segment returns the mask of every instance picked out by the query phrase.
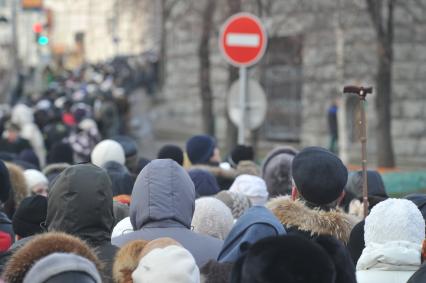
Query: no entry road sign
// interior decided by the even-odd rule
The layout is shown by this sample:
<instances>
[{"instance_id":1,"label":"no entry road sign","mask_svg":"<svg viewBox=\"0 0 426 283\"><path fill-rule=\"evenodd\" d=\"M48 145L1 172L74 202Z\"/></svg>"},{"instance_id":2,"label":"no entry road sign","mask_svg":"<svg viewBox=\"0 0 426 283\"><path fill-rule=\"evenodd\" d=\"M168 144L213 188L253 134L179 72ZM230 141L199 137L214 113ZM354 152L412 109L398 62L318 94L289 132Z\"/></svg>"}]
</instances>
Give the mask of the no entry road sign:
<instances>
[{"instance_id":1,"label":"no entry road sign","mask_svg":"<svg viewBox=\"0 0 426 283\"><path fill-rule=\"evenodd\" d=\"M265 30L259 19L255 16L248 13L238 13L229 18L222 27L220 35L220 48L225 58L233 65L237 67L247 67L256 63L264 54L267 43L267 38Z\"/></svg>"}]
</instances>

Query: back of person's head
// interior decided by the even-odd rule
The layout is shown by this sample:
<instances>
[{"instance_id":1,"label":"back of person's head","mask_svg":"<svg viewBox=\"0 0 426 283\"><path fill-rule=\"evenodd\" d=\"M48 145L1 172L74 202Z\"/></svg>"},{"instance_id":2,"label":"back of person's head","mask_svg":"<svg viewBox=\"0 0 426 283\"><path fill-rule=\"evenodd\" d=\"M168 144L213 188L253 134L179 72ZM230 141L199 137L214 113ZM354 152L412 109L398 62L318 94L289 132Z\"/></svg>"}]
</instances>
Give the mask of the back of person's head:
<instances>
[{"instance_id":1,"label":"back of person's head","mask_svg":"<svg viewBox=\"0 0 426 283\"><path fill-rule=\"evenodd\" d=\"M58 143L53 144L48 154L47 159L48 164L65 163L72 165L74 162L74 156L73 158L74 153L72 148L69 143L60 142L56 142Z\"/></svg>"},{"instance_id":2,"label":"back of person's head","mask_svg":"<svg viewBox=\"0 0 426 283\"><path fill-rule=\"evenodd\" d=\"M47 210L47 198L43 196L39 195L35 195L23 199L23 200L17 209L12 219L13 229L16 235L23 238L38 234L43 232L42 224L46 220Z\"/></svg>"},{"instance_id":3,"label":"back of person's head","mask_svg":"<svg viewBox=\"0 0 426 283\"><path fill-rule=\"evenodd\" d=\"M15 252L7 263L4 269L3 277L7 282L14 283L22 282L30 270L33 265L41 259L55 253L71 253L85 258L95 264L97 270L101 271L103 267L97 256L95 251L84 242L78 238L64 233L53 232L41 234L36 236L26 243L20 249ZM45 268L44 273L54 272L55 268ZM34 281L27 281L32 279L29 275L26 282L36 282ZM62 264L58 262L57 264Z\"/></svg>"},{"instance_id":4,"label":"back of person's head","mask_svg":"<svg viewBox=\"0 0 426 283\"><path fill-rule=\"evenodd\" d=\"M102 283L101 277L94 263L84 257L69 253L53 253L41 259L34 264L24 278L23 283L71 283L75 282L84 283Z\"/></svg>"},{"instance_id":5,"label":"back of person's head","mask_svg":"<svg viewBox=\"0 0 426 283\"><path fill-rule=\"evenodd\" d=\"M200 283L200 273L195 261L191 253L181 246L174 245L170 245L163 248L156 248L152 250L147 254L143 256L139 262L138 266L132 274L133 283L147 283L151 282L174 283Z\"/></svg>"},{"instance_id":6,"label":"back of person's head","mask_svg":"<svg viewBox=\"0 0 426 283\"><path fill-rule=\"evenodd\" d=\"M199 164L208 163L213 155L216 147L216 142L214 138L210 136L206 135L197 135L192 137L187 141L186 146L186 150L188 157L192 164Z\"/></svg>"},{"instance_id":7,"label":"back of person's head","mask_svg":"<svg viewBox=\"0 0 426 283\"><path fill-rule=\"evenodd\" d=\"M266 208L262 206L253 206L240 217L232 228L224 242L222 249L218 256L218 262L234 262L240 258L243 253L243 247L248 244L252 244L266 237L277 236L287 234L283 226L275 216Z\"/></svg>"},{"instance_id":8,"label":"back of person's head","mask_svg":"<svg viewBox=\"0 0 426 283\"><path fill-rule=\"evenodd\" d=\"M219 239L224 240L229 233L234 223L234 219L230 210L223 202L213 197L204 197L196 200L195 203L195 209L191 225L195 232L202 234L211 236Z\"/></svg>"},{"instance_id":9,"label":"back of person's head","mask_svg":"<svg viewBox=\"0 0 426 283\"><path fill-rule=\"evenodd\" d=\"M367 170L367 177L368 195L373 196L380 197L387 200L388 197L384 183L382 178L379 172L371 170ZM351 172L348 176L347 183L344 190L353 193L355 197L360 198L363 196L362 171L357 171L355 172Z\"/></svg>"},{"instance_id":10,"label":"back of person's head","mask_svg":"<svg viewBox=\"0 0 426 283\"><path fill-rule=\"evenodd\" d=\"M234 266L231 281L233 283L273 283L277 282L296 283L335 283L336 271L333 262L325 250L317 244L302 237L294 236L281 236L279 237L272 237L261 240L251 246L243 257L238 260Z\"/></svg>"},{"instance_id":11,"label":"back of person's head","mask_svg":"<svg viewBox=\"0 0 426 283\"><path fill-rule=\"evenodd\" d=\"M133 177L125 166L118 163L114 161L107 161L102 167L107 173L111 180L112 184L113 196L126 195L131 195L133 187L134 181Z\"/></svg>"},{"instance_id":12,"label":"back of person's head","mask_svg":"<svg viewBox=\"0 0 426 283\"><path fill-rule=\"evenodd\" d=\"M425 237L425 222L421 213L413 202L403 199L388 199L375 206L365 220L364 235L366 247L372 244L385 244L394 241L405 241L416 244L421 245Z\"/></svg>"},{"instance_id":13,"label":"back of person's head","mask_svg":"<svg viewBox=\"0 0 426 283\"><path fill-rule=\"evenodd\" d=\"M104 165L107 161L115 161L122 165L125 165L125 153L123 147L117 142L113 140L108 139L102 141L96 145L91 154L91 160L93 164L100 167Z\"/></svg>"},{"instance_id":14,"label":"back of person's head","mask_svg":"<svg viewBox=\"0 0 426 283\"><path fill-rule=\"evenodd\" d=\"M3 203L7 201L9 197L9 194L12 189L10 178L9 171L5 164L1 159L0 162L0 201Z\"/></svg>"},{"instance_id":15,"label":"back of person's head","mask_svg":"<svg viewBox=\"0 0 426 283\"><path fill-rule=\"evenodd\" d=\"M80 164L71 166L66 169L55 179L49 192L47 216L46 221L46 225L49 231L56 230L79 236L81 238L93 244L100 243L109 242L114 223L113 202L111 182L106 172L102 169L91 164Z\"/></svg>"},{"instance_id":16,"label":"back of person's head","mask_svg":"<svg viewBox=\"0 0 426 283\"><path fill-rule=\"evenodd\" d=\"M316 206L325 206L337 200L341 195L347 182L348 173L347 169L340 159L333 153L323 148L317 147L307 147L297 154L294 159L292 165L292 169L293 179L298 192L304 200L305 200L310 204Z\"/></svg>"},{"instance_id":17,"label":"back of person's head","mask_svg":"<svg viewBox=\"0 0 426 283\"><path fill-rule=\"evenodd\" d=\"M407 199L411 201L415 204L422 214L424 219L426 219L426 194L417 193L411 194L410 194L404 197Z\"/></svg>"},{"instance_id":18,"label":"back of person's head","mask_svg":"<svg viewBox=\"0 0 426 283\"><path fill-rule=\"evenodd\" d=\"M32 169L24 170L24 174L27 186L28 194L36 194L40 195L47 196L49 182L46 176L41 172L37 170Z\"/></svg>"},{"instance_id":19,"label":"back of person's head","mask_svg":"<svg viewBox=\"0 0 426 283\"><path fill-rule=\"evenodd\" d=\"M171 159L157 159L150 162L139 174L134 185L131 197L130 212L130 216L133 227L137 230L141 229L147 223L164 221L173 222L177 225L182 225L190 230L192 218L195 207L195 191L193 182L184 168Z\"/></svg>"},{"instance_id":20,"label":"back of person's head","mask_svg":"<svg viewBox=\"0 0 426 283\"><path fill-rule=\"evenodd\" d=\"M241 145L237 145L231 152L227 160L233 168L236 168L241 161L253 161L254 159L254 150L252 146Z\"/></svg>"},{"instance_id":21,"label":"back of person's head","mask_svg":"<svg viewBox=\"0 0 426 283\"><path fill-rule=\"evenodd\" d=\"M236 219L237 219L247 211L252 205L250 200L247 196L237 192L225 191L220 191L219 193L215 195L215 197L223 202L230 209L235 220Z\"/></svg>"},{"instance_id":22,"label":"back of person's head","mask_svg":"<svg viewBox=\"0 0 426 283\"><path fill-rule=\"evenodd\" d=\"M200 169L192 169L188 171L189 175L194 184L197 198L200 197L213 195L217 194L220 190L217 180L213 174L208 171Z\"/></svg>"},{"instance_id":23,"label":"back of person's head","mask_svg":"<svg viewBox=\"0 0 426 283\"><path fill-rule=\"evenodd\" d=\"M180 165L182 166L183 164L184 158L184 154L182 150L179 146L173 145L164 145L159 151L157 157L159 159L171 159L175 161Z\"/></svg>"},{"instance_id":24,"label":"back of person's head","mask_svg":"<svg viewBox=\"0 0 426 283\"><path fill-rule=\"evenodd\" d=\"M137 170L139 158L139 149L137 144L135 140L128 136L124 136L120 135L112 138L112 139L120 144L124 150L126 160L125 163L126 167L133 173L140 173Z\"/></svg>"},{"instance_id":25,"label":"back of person's head","mask_svg":"<svg viewBox=\"0 0 426 283\"><path fill-rule=\"evenodd\" d=\"M267 185L268 190L270 197L274 197L282 195L288 195L291 193L292 183L292 176L291 172L292 162L294 158L298 151L290 147L280 147L275 149L268 153L262 164L262 175Z\"/></svg>"},{"instance_id":26,"label":"back of person's head","mask_svg":"<svg viewBox=\"0 0 426 283\"><path fill-rule=\"evenodd\" d=\"M40 163L39 159L35 153L34 150L30 149L26 149L22 151L21 151L18 156L17 159L23 161L30 163L32 165L38 170L40 169Z\"/></svg>"},{"instance_id":27,"label":"back of person's head","mask_svg":"<svg viewBox=\"0 0 426 283\"><path fill-rule=\"evenodd\" d=\"M269 193L268 195L267 187L265 181L261 178L256 176L244 174L237 177L234 182L231 186L229 190L231 192L235 192L240 193L248 197L253 205L265 205L268 199Z\"/></svg>"},{"instance_id":28,"label":"back of person's head","mask_svg":"<svg viewBox=\"0 0 426 283\"><path fill-rule=\"evenodd\" d=\"M232 269L234 264L232 263L226 262L222 263L212 260L208 262L208 263L201 267L200 271L201 273L201 282L208 283L228 283L231 277L231 275Z\"/></svg>"}]
</instances>

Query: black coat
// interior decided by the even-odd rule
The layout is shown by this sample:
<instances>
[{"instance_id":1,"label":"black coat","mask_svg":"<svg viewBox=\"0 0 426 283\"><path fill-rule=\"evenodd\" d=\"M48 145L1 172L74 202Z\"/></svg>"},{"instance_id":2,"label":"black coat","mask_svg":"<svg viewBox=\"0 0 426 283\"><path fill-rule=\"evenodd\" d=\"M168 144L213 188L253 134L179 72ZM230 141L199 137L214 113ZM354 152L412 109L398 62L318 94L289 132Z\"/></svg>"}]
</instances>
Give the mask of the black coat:
<instances>
[{"instance_id":1,"label":"black coat","mask_svg":"<svg viewBox=\"0 0 426 283\"><path fill-rule=\"evenodd\" d=\"M111 244L111 235L114 223L113 204L112 195L111 182L106 172L102 169L96 166L89 164L79 164L68 168L60 174L53 184L49 196L46 223L48 231L61 231L81 238L98 251L99 259L106 264L107 277L111 278L113 260L116 252L119 249Z\"/></svg>"}]
</instances>

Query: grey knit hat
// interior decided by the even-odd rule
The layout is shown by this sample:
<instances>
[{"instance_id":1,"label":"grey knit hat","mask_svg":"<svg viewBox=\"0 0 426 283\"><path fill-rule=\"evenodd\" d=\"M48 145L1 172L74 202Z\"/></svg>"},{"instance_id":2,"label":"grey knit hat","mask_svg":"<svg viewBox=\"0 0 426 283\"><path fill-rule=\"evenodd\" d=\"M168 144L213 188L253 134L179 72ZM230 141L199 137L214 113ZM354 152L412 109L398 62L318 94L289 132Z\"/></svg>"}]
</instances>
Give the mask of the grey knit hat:
<instances>
[{"instance_id":1,"label":"grey knit hat","mask_svg":"<svg viewBox=\"0 0 426 283\"><path fill-rule=\"evenodd\" d=\"M238 219L242 214L251 207L251 203L248 197L239 193L227 191L220 191L215 197L220 200L227 205L230 209L234 218L234 219Z\"/></svg>"},{"instance_id":2,"label":"grey knit hat","mask_svg":"<svg viewBox=\"0 0 426 283\"><path fill-rule=\"evenodd\" d=\"M64 273L71 272L82 273L87 275L92 278L94 282L101 283L102 281L98 271L93 263L87 259L82 257L75 254L61 253L53 253L43 258L34 264L25 277L22 283L42 283L46 281L50 278L57 276Z\"/></svg>"}]
</instances>

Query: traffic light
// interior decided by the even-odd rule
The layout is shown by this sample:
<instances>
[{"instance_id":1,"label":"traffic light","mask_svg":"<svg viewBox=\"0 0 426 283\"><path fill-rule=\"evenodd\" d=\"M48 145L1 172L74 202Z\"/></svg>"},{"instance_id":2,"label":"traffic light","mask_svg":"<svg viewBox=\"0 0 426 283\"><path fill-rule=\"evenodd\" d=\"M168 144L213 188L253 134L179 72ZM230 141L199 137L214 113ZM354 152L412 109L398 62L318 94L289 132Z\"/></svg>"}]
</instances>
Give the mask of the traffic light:
<instances>
[{"instance_id":1,"label":"traffic light","mask_svg":"<svg viewBox=\"0 0 426 283\"><path fill-rule=\"evenodd\" d=\"M48 44L49 42L48 36L42 35L43 31L43 25L40 23L35 23L33 26L33 31L35 34L35 40L38 45L44 46Z\"/></svg>"}]
</instances>

